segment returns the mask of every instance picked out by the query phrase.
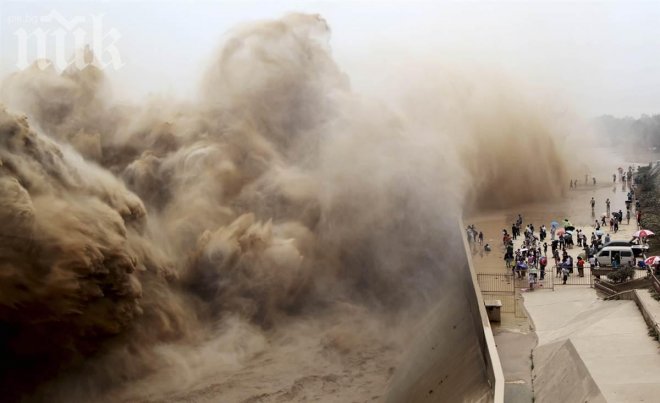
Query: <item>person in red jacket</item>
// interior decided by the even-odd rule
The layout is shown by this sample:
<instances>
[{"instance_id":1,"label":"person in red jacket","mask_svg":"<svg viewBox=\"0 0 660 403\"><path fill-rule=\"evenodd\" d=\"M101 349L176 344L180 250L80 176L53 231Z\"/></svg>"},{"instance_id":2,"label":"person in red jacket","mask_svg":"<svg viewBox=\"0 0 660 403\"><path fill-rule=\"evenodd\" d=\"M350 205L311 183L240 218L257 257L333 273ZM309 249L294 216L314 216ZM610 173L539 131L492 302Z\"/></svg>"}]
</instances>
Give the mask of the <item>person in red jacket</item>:
<instances>
[{"instance_id":1,"label":"person in red jacket","mask_svg":"<svg viewBox=\"0 0 660 403\"><path fill-rule=\"evenodd\" d=\"M583 257L578 257L577 264L578 271L579 277L584 277L584 267L585 261L581 258Z\"/></svg>"}]
</instances>

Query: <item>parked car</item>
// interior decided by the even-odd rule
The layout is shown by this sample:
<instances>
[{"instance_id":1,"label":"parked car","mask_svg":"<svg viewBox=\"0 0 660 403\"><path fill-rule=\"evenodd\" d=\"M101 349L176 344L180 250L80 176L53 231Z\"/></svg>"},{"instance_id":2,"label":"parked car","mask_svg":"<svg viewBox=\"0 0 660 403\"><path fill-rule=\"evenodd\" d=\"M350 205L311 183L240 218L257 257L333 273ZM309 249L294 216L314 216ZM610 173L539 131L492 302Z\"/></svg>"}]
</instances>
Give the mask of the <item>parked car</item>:
<instances>
[{"instance_id":1,"label":"parked car","mask_svg":"<svg viewBox=\"0 0 660 403\"><path fill-rule=\"evenodd\" d=\"M649 248L649 246L645 244L644 245L634 244L628 241L621 241L615 240L617 241L611 241L605 244L602 248L610 246L616 246L631 247L633 251L633 255L636 257L640 257L644 256L644 254Z\"/></svg>"},{"instance_id":2,"label":"parked car","mask_svg":"<svg viewBox=\"0 0 660 403\"><path fill-rule=\"evenodd\" d=\"M613 258L619 262L619 266L628 265L635 265L635 258L633 250L631 246L604 246L601 250L597 252L596 259L601 267L606 266L612 266L612 262Z\"/></svg>"}]
</instances>

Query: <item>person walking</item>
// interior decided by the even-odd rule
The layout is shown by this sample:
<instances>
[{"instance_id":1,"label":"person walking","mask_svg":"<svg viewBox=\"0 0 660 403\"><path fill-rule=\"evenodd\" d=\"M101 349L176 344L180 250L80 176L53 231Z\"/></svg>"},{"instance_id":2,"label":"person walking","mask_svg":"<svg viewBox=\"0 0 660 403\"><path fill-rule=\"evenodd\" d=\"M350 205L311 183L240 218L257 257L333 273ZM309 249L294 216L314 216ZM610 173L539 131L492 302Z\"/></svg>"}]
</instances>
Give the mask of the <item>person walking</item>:
<instances>
[{"instance_id":1,"label":"person walking","mask_svg":"<svg viewBox=\"0 0 660 403\"><path fill-rule=\"evenodd\" d=\"M626 216L627 222L628 226L629 225L631 213L630 214L630 210L627 210Z\"/></svg>"},{"instance_id":2,"label":"person walking","mask_svg":"<svg viewBox=\"0 0 660 403\"><path fill-rule=\"evenodd\" d=\"M595 199L592 197L590 201L590 203L592 211L594 210L595 206Z\"/></svg>"}]
</instances>

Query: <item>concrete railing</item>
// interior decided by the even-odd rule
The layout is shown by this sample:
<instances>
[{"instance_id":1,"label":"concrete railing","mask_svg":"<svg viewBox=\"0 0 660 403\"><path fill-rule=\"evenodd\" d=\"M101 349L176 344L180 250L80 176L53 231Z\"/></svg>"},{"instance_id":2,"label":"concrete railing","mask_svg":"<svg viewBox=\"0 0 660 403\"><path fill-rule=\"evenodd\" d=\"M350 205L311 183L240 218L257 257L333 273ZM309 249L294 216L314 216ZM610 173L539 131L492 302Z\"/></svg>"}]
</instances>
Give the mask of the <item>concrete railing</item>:
<instances>
[{"instance_id":1,"label":"concrete railing","mask_svg":"<svg viewBox=\"0 0 660 403\"><path fill-rule=\"evenodd\" d=\"M468 263L468 268L471 279L471 284L480 314L474 316L475 321L479 319L478 327L483 331L483 337L481 349L489 378L492 388L493 398L493 402L498 403L504 403L504 388L505 380L501 363L490 324L485 305L478 282L467 240L463 236L466 255ZM464 228L462 220L460 229Z\"/></svg>"},{"instance_id":2,"label":"concrete railing","mask_svg":"<svg viewBox=\"0 0 660 403\"><path fill-rule=\"evenodd\" d=\"M656 275L652 274L651 275L651 283L656 292L660 293L660 280L658 279Z\"/></svg>"}]
</instances>

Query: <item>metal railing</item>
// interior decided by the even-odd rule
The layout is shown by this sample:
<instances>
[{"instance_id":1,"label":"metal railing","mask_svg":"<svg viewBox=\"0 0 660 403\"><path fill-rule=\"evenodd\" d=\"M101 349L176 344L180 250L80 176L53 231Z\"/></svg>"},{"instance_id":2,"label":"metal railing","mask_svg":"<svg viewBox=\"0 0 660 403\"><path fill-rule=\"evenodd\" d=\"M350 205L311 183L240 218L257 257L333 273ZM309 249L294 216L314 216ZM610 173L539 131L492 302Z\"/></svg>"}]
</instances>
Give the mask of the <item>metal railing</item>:
<instances>
[{"instance_id":1,"label":"metal railing","mask_svg":"<svg viewBox=\"0 0 660 403\"><path fill-rule=\"evenodd\" d=\"M581 274L577 267L569 268L569 273L564 283L562 268L555 266L552 267L551 274L556 285L557 286L571 285L586 286L593 287L593 278L591 268L585 265Z\"/></svg>"}]
</instances>

